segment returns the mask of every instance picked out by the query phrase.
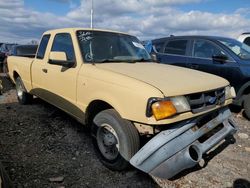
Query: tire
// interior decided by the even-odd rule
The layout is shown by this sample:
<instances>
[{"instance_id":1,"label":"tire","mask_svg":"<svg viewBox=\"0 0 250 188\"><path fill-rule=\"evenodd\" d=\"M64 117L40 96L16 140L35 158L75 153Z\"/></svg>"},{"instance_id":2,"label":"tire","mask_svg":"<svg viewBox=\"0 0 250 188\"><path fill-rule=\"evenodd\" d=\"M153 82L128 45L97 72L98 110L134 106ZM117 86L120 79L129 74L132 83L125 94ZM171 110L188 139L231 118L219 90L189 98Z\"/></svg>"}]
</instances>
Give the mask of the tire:
<instances>
[{"instance_id":1,"label":"tire","mask_svg":"<svg viewBox=\"0 0 250 188\"><path fill-rule=\"evenodd\" d=\"M244 109L244 113L247 119L250 120L250 94L248 94L247 96L246 94L243 105Z\"/></svg>"},{"instance_id":2,"label":"tire","mask_svg":"<svg viewBox=\"0 0 250 188\"><path fill-rule=\"evenodd\" d=\"M29 104L32 102L33 97L34 96L28 93L27 92L22 81L20 77L17 77L16 82L16 86L17 98L20 104L24 105Z\"/></svg>"},{"instance_id":3,"label":"tire","mask_svg":"<svg viewBox=\"0 0 250 188\"><path fill-rule=\"evenodd\" d=\"M140 145L139 136L137 130L130 121L121 118L119 114L113 109L109 109L101 112L96 115L93 121L92 131L93 137L93 141L94 147L98 157L103 164L108 168L112 170L119 171L125 170L126 168L130 166L129 161L132 157L139 149Z\"/></svg>"},{"instance_id":4,"label":"tire","mask_svg":"<svg viewBox=\"0 0 250 188\"><path fill-rule=\"evenodd\" d=\"M1 162L0 163L0 187L2 186L4 188L10 188L14 187L13 183L11 181L9 176L6 171Z\"/></svg>"},{"instance_id":5,"label":"tire","mask_svg":"<svg viewBox=\"0 0 250 188\"><path fill-rule=\"evenodd\" d=\"M0 73L4 72L3 71L3 62L0 61Z\"/></svg>"}]
</instances>

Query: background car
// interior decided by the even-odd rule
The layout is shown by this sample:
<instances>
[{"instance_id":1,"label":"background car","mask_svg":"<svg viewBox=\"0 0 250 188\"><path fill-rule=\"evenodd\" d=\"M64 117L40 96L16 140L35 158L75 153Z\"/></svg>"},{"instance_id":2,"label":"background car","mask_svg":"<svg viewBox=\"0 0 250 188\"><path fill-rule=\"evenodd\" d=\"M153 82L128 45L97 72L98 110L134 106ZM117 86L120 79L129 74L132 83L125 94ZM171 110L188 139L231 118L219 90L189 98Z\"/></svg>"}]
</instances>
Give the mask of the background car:
<instances>
[{"instance_id":1,"label":"background car","mask_svg":"<svg viewBox=\"0 0 250 188\"><path fill-rule=\"evenodd\" d=\"M150 49L151 54L155 54L157 60L161 63L171 64L198 70L210 73L226 78L236 90L237 96L233 104L244 107L245 111L245 115L250 119L250 47L245 44L238 41L234 39L222 37L208 36L172 36L167 38L156 39L151 41L151 49L147 45L147 49ZM150 41L144 44L148 44L150 47Z\"/></svg>"},{"instance_id":2,"label":"background car","mask_svg":"<svg viewBox=\"0 0 250 188\"><path fill-rule=\"evenodd\" d=\"M3 43L0 48L0 72L3 72L3 62L9 53L12 47L13 46L18 44L13 44Z\"/></svg>"},{"instance_id":3,"label":"background car","mask_svg":"<svg viewBox=\"0 0 250 188\"><path fill-rule=\"evenodd\" d=\"M8 58L6 57L10 56L14 56L31 57L35 57L36 52L38 45L13 45L9 52L7 53L5 58L3 62L3 71L4 73L8 73Z\"/></svg>"},{"instance_id":4,"label":"background car","mask_svg":"<svg viewBox=\"0 0 250 188\"><path fill-rule=\"evenodd\" d=\"M238 38L239 41L244 43L248 45L249 47L250 45L250 32L245 32L247 33L242 33Z\"/></svg>"},{"instance_id":5,"label":"background car","mask_svg":"<svg viewBox=\"0 0 250 188\"><path fill-rule=\"evenodd\" d=\"M18 44L13 44L3 43L0 48L0 62L2 62L5 58L7 54L8 53L9 53L12 47Z\"/></svg>"}]
</instances>

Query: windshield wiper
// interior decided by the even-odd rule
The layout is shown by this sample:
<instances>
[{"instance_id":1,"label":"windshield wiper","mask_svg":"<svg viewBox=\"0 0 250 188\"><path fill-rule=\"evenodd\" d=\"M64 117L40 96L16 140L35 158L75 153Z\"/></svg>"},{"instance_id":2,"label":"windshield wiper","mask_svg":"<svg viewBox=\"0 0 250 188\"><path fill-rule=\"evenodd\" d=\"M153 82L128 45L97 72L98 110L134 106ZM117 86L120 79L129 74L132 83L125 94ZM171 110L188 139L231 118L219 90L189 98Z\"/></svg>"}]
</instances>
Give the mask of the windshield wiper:
<instances>
[{"instance_id":1,"label":"windshield wiper","mask_svg":"<svg viewBox=\"0 0 250 188\"><path fill-rule=\"evenodd\" d=\"M128 61L130 62L150 62L154 60L150 59L138 58L140 59L134 59Z\"/></svg>"},{"instance_id":2,"label":"windshield wiper","mask_svg":"<svg viewBox=\"0 0 250 188\"><path fill-rule=\"evenodd\" d=\"M100 59L102 60L97 60L94 62L99 63L107 63L120 62L128 62L126 60L112 59Z\"/></svg>"},{"instance_id":3,"label":"windshield wiper","mask_svg":"<svg viewBox=\"0 0 250 188\"><path fill-rule=\"evenodd\" d=\"M139 59L105 59L97 60L94 62L99 63L116 63L114 62L121 63L119 62L129 63L144 62L148 62L153 60L151 59L147 59L141 58Z\"/></svg>"},{"instance_id":4,"label":"windshield wiper","mask_svg":"<svg viewBox=\"0 0 250 188\"><path fill-rule=\"evenodd\" d=\"M127 63L132 63L137 61L126 59L100 59L102 60L97 60L96 63L117 63L115 62L120 63L120 62Z\"/></svg>"}]
</instances>

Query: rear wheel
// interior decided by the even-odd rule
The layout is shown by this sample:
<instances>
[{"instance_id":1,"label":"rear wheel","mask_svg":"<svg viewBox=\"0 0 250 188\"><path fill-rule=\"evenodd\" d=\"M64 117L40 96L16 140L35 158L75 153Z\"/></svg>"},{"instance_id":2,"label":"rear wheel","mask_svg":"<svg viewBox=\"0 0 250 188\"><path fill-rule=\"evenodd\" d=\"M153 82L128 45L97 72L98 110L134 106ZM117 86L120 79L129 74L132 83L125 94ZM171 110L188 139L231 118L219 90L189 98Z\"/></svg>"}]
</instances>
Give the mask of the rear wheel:
<instances>
[{"instance_id":1,"label":"rear wheel","mask_svg":"<svg viewBox=\"0 0 250 188\"><path fill-rule=\"evenodd\" d=\"M17 96L19 103L24 105L26 104L30 104L32 101L33 97L34 96L28 93L27 92L22 81L20 77L19 76L16 80L16 88Z\"/></svg>"},{"instance_id":2,"label":"rear wheel","mask_svg":"<svg viewBox=\"0 0 250 188\"><path fill-rule=\"evenodd\" d=\"M109 109L101 112L96 115L93 122L92 132L93 136L93 141L95 148L97 154L101 162L107 167L112 170L120 171L126 169L129 165L129 161L132 157L139 149L140 144L139 143L139 137L138 133L136 129L131 122L121 118L119 114L113 109Z\"/></svg>"}]
</instances>

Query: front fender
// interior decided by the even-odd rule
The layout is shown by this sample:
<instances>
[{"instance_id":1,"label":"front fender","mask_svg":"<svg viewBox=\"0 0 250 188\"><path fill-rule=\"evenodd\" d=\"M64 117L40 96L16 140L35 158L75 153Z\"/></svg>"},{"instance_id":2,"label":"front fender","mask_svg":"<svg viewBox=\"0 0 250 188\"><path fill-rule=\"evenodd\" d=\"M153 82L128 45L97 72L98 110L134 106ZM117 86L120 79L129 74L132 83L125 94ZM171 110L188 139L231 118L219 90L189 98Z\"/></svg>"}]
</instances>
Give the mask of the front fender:
<instances>
[{"instance_id":1,"label":"front fender","mask_svg":"<svg viewBox=\"0 0 250 188\"><path fill-rule=\"evenodd\" d=\"M247 81L246 83L241 86L237 93L237 95L234 103L240 105L241 105L243 98L242 98L244 95L244 91L245 93L246 89L250 88L250 81Z\"/></svg>"}]
</instances>

